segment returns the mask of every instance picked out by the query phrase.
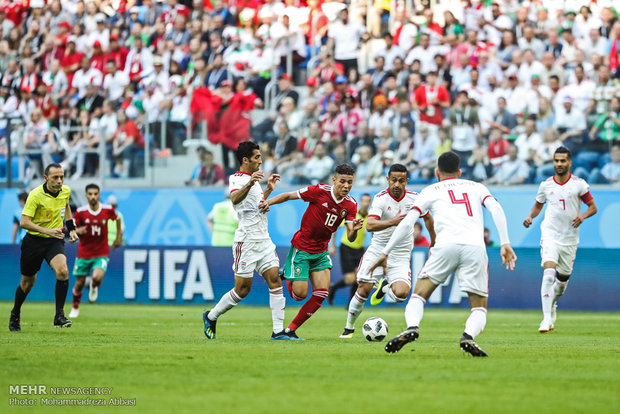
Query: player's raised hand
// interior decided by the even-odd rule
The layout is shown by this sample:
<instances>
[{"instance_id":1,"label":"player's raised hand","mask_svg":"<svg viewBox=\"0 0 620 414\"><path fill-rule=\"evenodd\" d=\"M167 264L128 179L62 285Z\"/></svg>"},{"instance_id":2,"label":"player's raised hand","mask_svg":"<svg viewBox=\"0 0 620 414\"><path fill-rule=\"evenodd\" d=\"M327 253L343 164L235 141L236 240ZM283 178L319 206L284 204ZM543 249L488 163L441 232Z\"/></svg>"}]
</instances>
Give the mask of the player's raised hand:
<instances>
[{"instance_id":1,"label":"player's raised hand","mask_svg":"<svg viewBox=\"0 0 620 414\"><path fill-rule=\"evenodd\" d=\"M268 212L270 210L268 201L262 200L261 201L258 206L259 210L259 212L264 213Z\"/></svg>"},{"instance_id":2,"label":"player's raised hand","mask_svg":"<svg viewBox=\"0 0 620 414\"><path fill-rule=\"evenodd\" d=\"M517 257L515 253L510 244L505 244L501 246L500 254L502 258L502 264L505 265L507 270L514 270Z\"/></svg>"},{"instance_id":3,"label":"player's raised hand","mask_svg":"<svg viewBox=\"0 0 620 414\"><path fill-rule=\"evenodd\" d=\"M523 222L524 227L529 228L529 227L532 223L532 219L531 217L527 217Z\"/></svg>"},{"instance_id":4,"label":"player's raised hand","mask_svg":"<svg viewBox=\"0 0 620 414\"><path fill-rule=\"evenodd\" d=\"M79 239L79 237L76 231L77 230L71 230L69 233L69 241L72 243L74 243L78 241Z\"/></svg>"},{"instance_id":5,"label":"player's raised hand","mask_svg":"<svg viewBox=\"0 0 620 414\"><path fill-rule=\"evenodd\" d=\"M268 180L268 181L267 185L268 189L273 190L275 187L277 181L280 181L280 177L281 178L279 174L271 174Z\"/></svg>"},{"instance_id":6,"label":"player's raised hand","mask_svg":"<svg viewBox=\"0 0 620 414\"><path fill-rule=\"evenodd\" d=\"M402 213L402 210L399 210L396 215L396 216L392 218L392 222L394 226L398 225L407 215L407 213Z\"/></svg>"},{"instance_id":7,"label":"player's raised hand","mask_svg":"<svg viewBox=\"0 0 620 414\"><path fill-rule=\"evenodd\" d=\"M360 218L356 218L358 219L353 220L353 231L355 231L360 230L363 226L364 219Z\"/></svg>"},{"instance_id":8,"label":"player's raised hand","mask_svg":"<svg viewBox=\"0 0 620 414\"><path fill-rule=\"evenodd\" d=\"M48 229L46 233L50 236L54 238L61 239L61 240L64 239L65 235L62 228L55 228L51 229Z\"/></svg>"},{"instance_id":9,"label":"player's raised hand","mask_svg":"<svg viewBox=\"0 0 620 414\"><path fill-rule=\"evenodd\" d=\"M372 275L375 269L379 267L381 267L385 269L387 265L387 260L388 256L384 254L381 254L381 255L377 261L370 267L369 272Z\"/></svg>"},{"instance_id":10,"label":"player's raised hand","mask_svg":"<svg viewBox=\"0 0 620 414\"><path fill-rule=\"evenodd\" d=\"M252 183L254 183L258 182L262 180L264 176L264 172L260 170L258 170L252 174L251 179Z\"/></svg>"},{"instance_id":11,"label":"player's raised hand","mask_svg":"<svg viewBox=\"0 0 620 414\"><path fill-rule=\"evenodd\" d=\"M578 216L574 218L572 222L572 226L577 229L584 220L584 218L580 215L578 215Z\"/></svg>"}]
</instances>

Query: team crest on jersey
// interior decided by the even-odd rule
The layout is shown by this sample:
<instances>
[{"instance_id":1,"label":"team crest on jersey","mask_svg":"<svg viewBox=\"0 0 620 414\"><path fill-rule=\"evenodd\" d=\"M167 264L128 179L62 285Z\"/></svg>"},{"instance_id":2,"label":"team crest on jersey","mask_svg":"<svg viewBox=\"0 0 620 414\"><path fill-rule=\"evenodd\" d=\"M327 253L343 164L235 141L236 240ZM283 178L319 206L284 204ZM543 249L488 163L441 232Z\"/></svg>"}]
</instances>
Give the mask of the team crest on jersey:
<instances>
[{"instance_id":1,"label":"team crest on jersey","mask_svg":"<svg viewBox=\"0 0 620 414\"><path fill-rule=\"evenodd\" d=\"M301 272L301 268L297 267L296 269L295 267L295 271L298 278L299 277Z\"/></svg>"},{"instance_id":2,"label":"team crest on jersey","mask_svg":"<svg viewBox=\"0 0 620 414\"><path fill-rule=\"evenodd\" d=\"M348 213L346 209L344 211L343 209L340 213L340 217L342 218L345 218L347 214Z\"/></svg>"}]
</instances>

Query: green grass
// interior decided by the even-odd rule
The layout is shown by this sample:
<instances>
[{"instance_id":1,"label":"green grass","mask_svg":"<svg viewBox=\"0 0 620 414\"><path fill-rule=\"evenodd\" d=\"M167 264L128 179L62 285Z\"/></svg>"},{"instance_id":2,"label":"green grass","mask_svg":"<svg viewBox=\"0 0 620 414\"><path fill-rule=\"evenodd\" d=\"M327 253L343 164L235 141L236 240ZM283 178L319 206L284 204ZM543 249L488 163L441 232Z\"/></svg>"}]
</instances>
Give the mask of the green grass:
<instances>
[{"instance_id":1,"label":"green grass","mask_svg":"<svg viewBox=\"0 0 620 414\"><path fill-rule=\"evenodd\" d=\"M464 309L427 309L418 341L391 356L383 351L385 343L369 343L358 334L351 340L338 340L347 313L340 307L324 307L298 331L306 342L269 341L271 324L269 308L240 306L222 317L218 324L218 339L207 341L202 333L201 306L84 305L75 325L67 330L52 327L53 304L26 302L22 312L22 333L10 333L6 327L0 330L0 411L5 412L97 412L184 413L352 413L356 412L461 413L620 413L620 314L560 312L555 332L543 335L537 332L539 312L491 310L486 330L477 341L491 356L485 359L468 357L458 348L458 341L468 314ZM49 386L84 386L113 387L112 396L136 400L136 407L52 407L20 408L8 406L9 384L43 384ZM371 316L381 316L389 323L391 337L404 328L403 307L391 309L366 309L358 322L358 333L362 321ZM11 304L4 302L0 306L7 323ZM291 320L298 308L288 307L287 321Z\"/></svg>"}]
</instances>

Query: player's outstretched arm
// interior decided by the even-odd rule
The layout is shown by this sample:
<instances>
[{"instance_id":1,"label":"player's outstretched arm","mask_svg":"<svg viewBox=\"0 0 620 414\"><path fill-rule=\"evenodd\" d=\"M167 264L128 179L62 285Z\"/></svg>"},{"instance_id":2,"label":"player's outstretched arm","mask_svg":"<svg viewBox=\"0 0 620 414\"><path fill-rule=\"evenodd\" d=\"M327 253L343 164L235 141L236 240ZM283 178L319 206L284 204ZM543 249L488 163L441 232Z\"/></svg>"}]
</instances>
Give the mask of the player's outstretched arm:
<instances>
[{"instance_id":1,"label":"player's outstretched arm","mask_svg":"<svg viewBox=\"0 0 620 414\"><path fill-rule=\"evenodd\" d=\"M347 233L347 237L350 242L352 242L356 240L358 230L360 230L363 226L363 219L359 218L349 222L345 222Z\"/></svg>"},{"instance_id":2,"label":"player's outstretched arm","mask_svg":"<svg viewBox=\"0 0 620 414\"><path fill-rule=\"evenodd\" d=\"M245 199L249 192L256 182L258 182L263 178L264 172L259 170L255 172L251 175L251 179L241 188L231 193L231 202L235 205L241 202Z\"/></svg>"},{"instance_id":3,"label":"player's outstretched arm","mask_svg":"<svg viewBox=\"0 0 620 414\"><path fill-rule=\"evenodd\" d=\"M420 215L420 211L416 208L415 208L408 212L406 216L398 225L395 229L390 239L387 244L383 249L382 253L388 255L393 248L398 245L402 243L411 233L413 229L415 223Z\"/></svg>"},{"instance_id":4,"label":"player's outstretched arm","mask_svg":"<svg viewBox=\"0 0 620 414\"><path fill-rule=\"evenodd\" d=\"M299 199L299 195L297 191L289 192L279 194L267 200L263 200L259 205L259 209L261 212L265 212L269 211L271 205L279 204L287 201Z\"/></svg>"},{"instance_id":5,"label":"player's outstretched arm","mask_svg":"<svg viewBox=\"0 0 620 414\"><path fill-rule=\"evenodd\" d=\"M502 258L502 262L506 267L507 270L514 270L515 264L517 257L510 244L507 227L506 217L502 207L493 197L488 197L483 205L488 209L492 216L494 222L499 234L501 247L500 254Z\"/></svg>"},{"instance_id":6,"label":"player's outstretched arm","mask_svg":"<svg viewBox=\"0 0 620 414\"><path fill-rule=\"evenodd\" d=\"M275 188L276 182L281 180L279 179L281 178L279 174L271 174L268 180L266 189L264 190L263 195L263 200L266 200Z\"/></svg>"},{"instance_id":7,"label":"player's outstretched arm","mask_svg":"<svg viewBox=\"0 0 620 414\"><path fill-rule=\"evenodd\" d=\"M380 231L393 226L397 226L406 216L406 214L401 214L400 210L392 219L384 220L380 220L375 217L368 217L366 225L366 230L370 232Z\"/></svg>"},{"instance_id":8,"label":"player's outstretched arm","mask_svg":"<svg viewBox=\"0 0 620 414\"><path fill-rule=\"evenodd\" d=\"M588 208L583 214L579 215L573 219L573 221L572 225L576 228L580 226L580 225L585 219L590 217L597 213L597 207L593 199L592 199L587 202Z\"/></svg>"},{"instance_id":9,"label":"player's outstretched arm","mask_svg":"<svg viewBox=\"0 0 620 414\"><path fill-rule=\"evenodd\" d=\"M434 228L434 220L430 212L428 212L428 214L423 218L424 220L425 226L431 238L429 247L433 247L435 243L436 235Z\"/></svg>"},{"instance_id":10,"label":"player's outstretched arm","mask_svg":"<svg viewBox=\"0 0 620 414\"><path fill-rule=\"evenodd\" d=\"M525 219L523 223L524 227L528 228L532 223L533 219L538 216L541 211L544 204L537 201L536 201L531 210L528 217Z\"/></svg>"}]
</instances>

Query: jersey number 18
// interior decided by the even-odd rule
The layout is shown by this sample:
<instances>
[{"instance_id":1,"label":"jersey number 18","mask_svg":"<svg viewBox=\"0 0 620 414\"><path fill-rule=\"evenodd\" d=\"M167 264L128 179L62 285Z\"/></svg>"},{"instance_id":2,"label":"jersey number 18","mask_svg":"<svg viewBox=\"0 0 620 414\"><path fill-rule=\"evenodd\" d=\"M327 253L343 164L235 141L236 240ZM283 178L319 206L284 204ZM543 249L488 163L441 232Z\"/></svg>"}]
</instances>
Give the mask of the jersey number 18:
<instances>
[{"instance_id":1,"label":"jersey number 18","mask_svg":"<svg viewBox=\"0 0 620 414\"><path fill-rule=\"evenodd\" d=\"M335 222L338 218L338 216L330 213L327 213L326 222L325 220L325 225L329 227L333 226Z\"/></svg>"}]
</instances>

